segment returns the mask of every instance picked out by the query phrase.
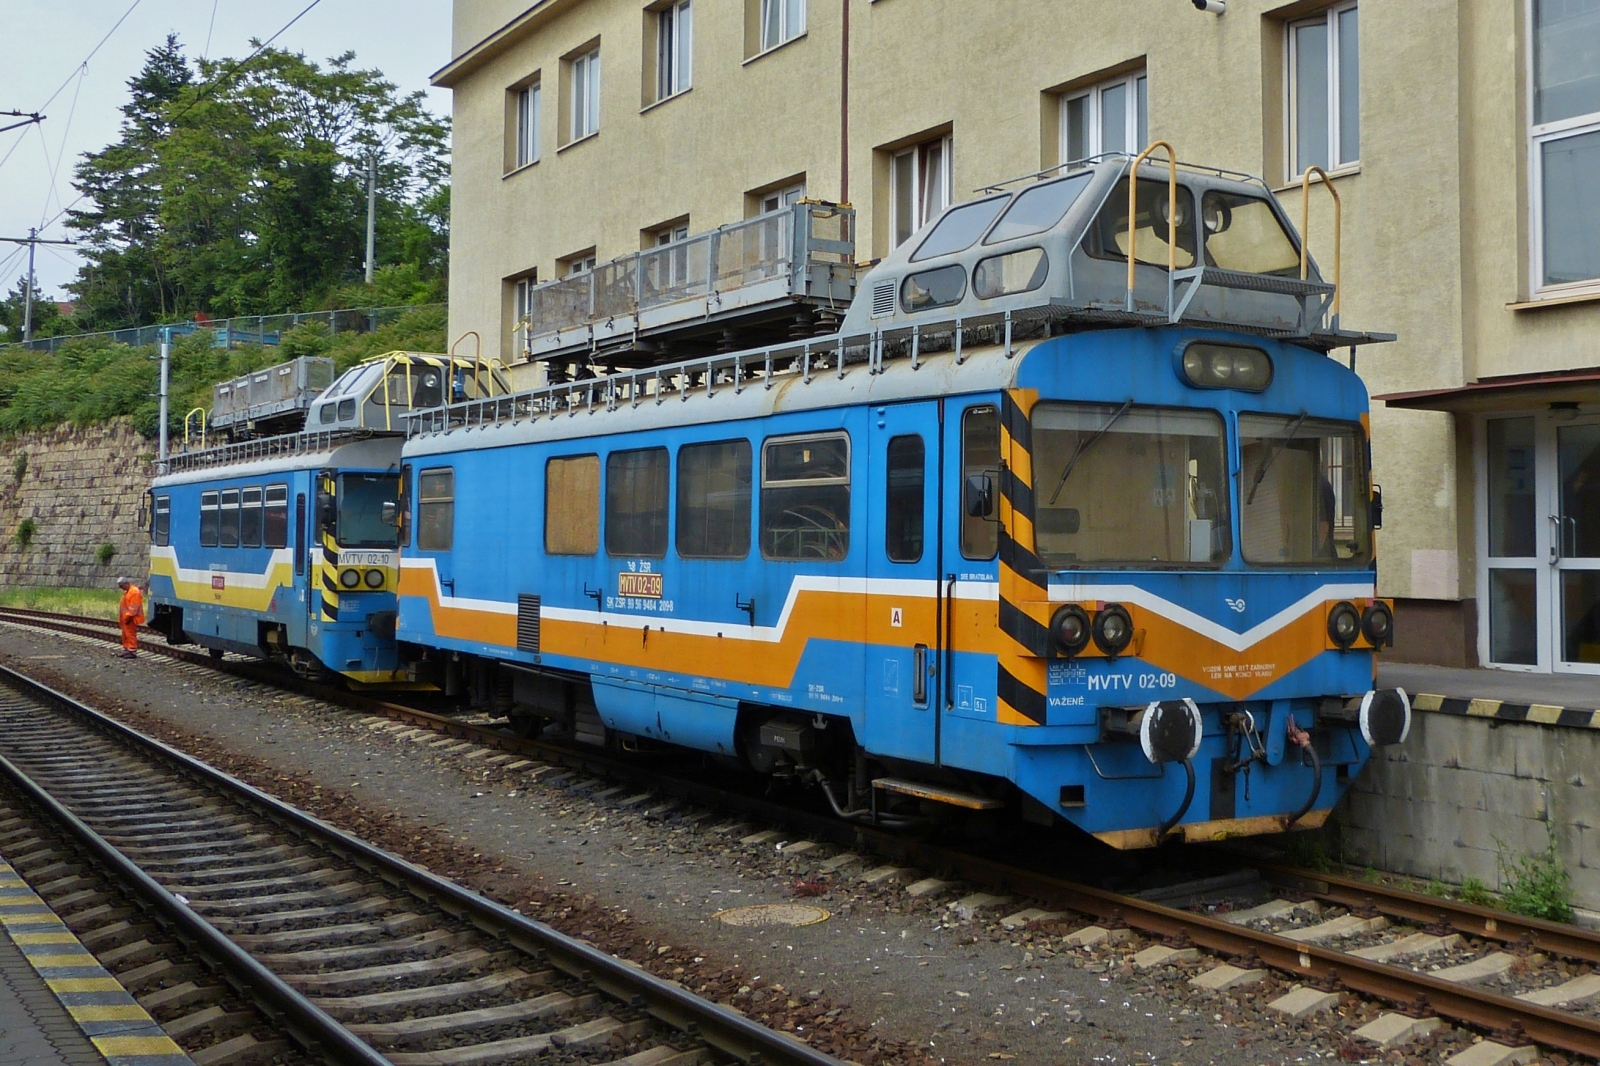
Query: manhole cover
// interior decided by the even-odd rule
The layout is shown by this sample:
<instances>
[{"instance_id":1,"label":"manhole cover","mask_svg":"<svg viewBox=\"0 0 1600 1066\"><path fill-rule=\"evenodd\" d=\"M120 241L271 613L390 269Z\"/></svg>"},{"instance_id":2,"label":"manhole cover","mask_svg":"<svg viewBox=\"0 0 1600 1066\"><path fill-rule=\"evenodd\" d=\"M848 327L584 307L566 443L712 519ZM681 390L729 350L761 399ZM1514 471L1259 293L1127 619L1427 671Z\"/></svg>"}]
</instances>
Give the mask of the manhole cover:
<instances>
[{"instance_id":1,"label":"manhole cover","mask_svg":"<svg viewBox=\"0 0 1600 1066\"><path fill-rule=\"evenodd\" d=\"M712 916L727 925L742 927L780 925L796 927L813 925L827 920L832 914L827 910L816 906L789 903L744 906L720 911Z\"/></svg>"}]
</instances>

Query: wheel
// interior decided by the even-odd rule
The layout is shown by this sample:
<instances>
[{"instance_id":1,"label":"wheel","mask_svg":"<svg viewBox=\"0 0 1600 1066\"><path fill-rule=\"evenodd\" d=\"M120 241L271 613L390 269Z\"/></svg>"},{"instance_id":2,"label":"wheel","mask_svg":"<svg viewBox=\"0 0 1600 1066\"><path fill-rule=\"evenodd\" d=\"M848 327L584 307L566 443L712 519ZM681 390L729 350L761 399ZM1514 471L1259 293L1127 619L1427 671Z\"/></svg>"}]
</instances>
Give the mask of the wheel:
<instances>
[{"instance_id":1,"label":"wheel","mask_svg":"<svg viewBox=\"0 0 1600 1066\"><path fill-rule=\"evenodd\" d=\"M222 649L214 648L208 648L208 656L213 660L219 661L223 659L225 653Z\"/></svg>"}]
</instances>

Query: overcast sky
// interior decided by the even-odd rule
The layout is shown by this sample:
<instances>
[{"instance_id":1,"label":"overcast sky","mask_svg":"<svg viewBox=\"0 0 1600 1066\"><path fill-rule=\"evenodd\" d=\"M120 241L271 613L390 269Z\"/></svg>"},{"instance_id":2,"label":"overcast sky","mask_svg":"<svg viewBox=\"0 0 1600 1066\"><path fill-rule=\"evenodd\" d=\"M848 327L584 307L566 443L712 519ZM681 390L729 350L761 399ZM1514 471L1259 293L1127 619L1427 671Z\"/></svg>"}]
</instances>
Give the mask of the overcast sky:
<instances>
[{"instance_id":1,"label":"overcast sky","mask_svg":"<svg viewBox=\"0 0 1600 1066\"><path fill-rule=\"evenodd\" d=\"M26 236L30 226L44 226L40 236L70 237L59 215L77 197L70 184L73 160L116 139L128 79L140 69L147 51L175 31L190 56L242 58L250 52L249 38L268 39L311 2L299 0L0 0L5 59L0 64L0 110L41 111L48 117L40 124L0 134L0 173L0 237ZM378 69L404 90L427 89L435 113L449 115L449 92L428 89L428 76L449 61L450 0L323 0L278 39L274 46L302 52L317 61L353 49L360 67ZM39 282L48 297L67 298L62 286L76 275L77 261L70 247L40 246L35 264ZM25 249L0 241L0 294L10 291L26 266ZM127 16L84 65L89 54L126 12ZM0 117L0 127L16 120Z\"/></svg>"}]
</instances>

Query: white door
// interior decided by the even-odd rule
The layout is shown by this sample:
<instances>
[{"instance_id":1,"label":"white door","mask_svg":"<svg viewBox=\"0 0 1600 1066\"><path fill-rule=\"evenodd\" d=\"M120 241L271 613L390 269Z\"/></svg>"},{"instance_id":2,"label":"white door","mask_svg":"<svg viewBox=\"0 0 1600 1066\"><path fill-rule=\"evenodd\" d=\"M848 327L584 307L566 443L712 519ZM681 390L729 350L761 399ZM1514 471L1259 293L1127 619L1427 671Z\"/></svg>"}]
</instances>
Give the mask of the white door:
<instances>
[{"instance_id":1,"label":"white door","mask_svg":"<svg viewBox=\"0 0 1600 1066\"><path fill-rule=\"evenodd\" d=\"M1552 666L1558 671L1600 674L1600 419L1569 417L1557 412L1546 416L1548 427L1544 451L1550 505L1546 524L1549 543L1546 554L1550 568L1549 603Z\"/></svg>"},{"instance_id":2,"label":"white door","mask_svg":"<svg viewBox=\"0 0 1600 1066\"><path fill-rule=\"evenodd\" d=\"M1559 411L1487 417L1483 420L1480 451L1486 476L1480 481L1483 503L1480 636L1480 658L1487 664L1510 669L1600 674L1600 418Z\"/></svg>"}]
</instances>

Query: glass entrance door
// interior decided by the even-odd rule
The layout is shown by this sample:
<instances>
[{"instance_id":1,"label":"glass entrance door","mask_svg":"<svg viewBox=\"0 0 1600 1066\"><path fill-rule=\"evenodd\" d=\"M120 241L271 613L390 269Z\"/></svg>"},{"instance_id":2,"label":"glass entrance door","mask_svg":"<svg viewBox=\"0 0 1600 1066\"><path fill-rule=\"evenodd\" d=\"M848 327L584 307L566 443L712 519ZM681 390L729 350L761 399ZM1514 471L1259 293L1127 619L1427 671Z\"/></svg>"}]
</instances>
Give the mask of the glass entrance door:
<instances>
[{"instance_id":1,"label":"glass entrance door","mask_svg":"<svg viewBox=\"0 0 1600 1066\"><path fill-rule=\"evenodd\" d=\"M1553 569L1551 602L1552 626L1554 632L1553 665L1558 670L1600 674L1600 422L1556 421L1554 425L1554 506L1549 520L1550 560Z\"/></svg>"},{"instance_id":2,"label":"glass entrance door","mask_svg":"<svg viewBox=\"0 0 1600 1066\"><path fill-rule=\"evenodd\" d=\"M1484 525L1480 595L1482 599L1480 650L1485 663L1503 668L1600 674L1600 418L1547 411L1484 419Z\"/></svg>"}]
</instances>

